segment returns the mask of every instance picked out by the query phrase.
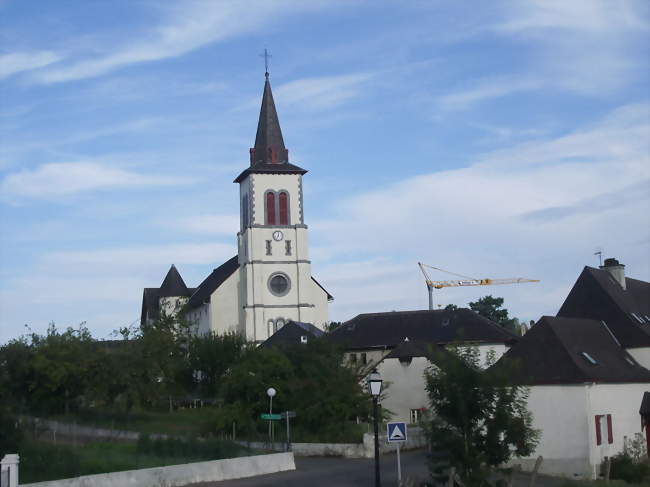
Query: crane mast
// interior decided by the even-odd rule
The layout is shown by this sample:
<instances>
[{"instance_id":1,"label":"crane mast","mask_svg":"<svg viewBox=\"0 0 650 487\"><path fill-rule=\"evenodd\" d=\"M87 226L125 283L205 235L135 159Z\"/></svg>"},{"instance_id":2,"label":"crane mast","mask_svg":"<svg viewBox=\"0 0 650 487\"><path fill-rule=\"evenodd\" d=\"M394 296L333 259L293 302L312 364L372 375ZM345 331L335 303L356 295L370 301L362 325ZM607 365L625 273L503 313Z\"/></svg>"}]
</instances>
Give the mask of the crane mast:
<instances>
[{"instance_id":1,"label":"crane mast","mask_svg":"<svg viewBox=\"0 0 650 487\"><path fill-rule=\"evenodd\" d=\"M425 264L418 262L418 265L424 277L428 292L429 306L429 310L433 310L433 289L441 289L445 287L455 287L476 286L491 285L514 284L533 282L540 282L539 280L522 278L502 278L498 279L488 278L478 279L458 274ZM460 280L454 280L432 281L425 268L426 267L464 278Z\"/></svg>"}]
</instances>

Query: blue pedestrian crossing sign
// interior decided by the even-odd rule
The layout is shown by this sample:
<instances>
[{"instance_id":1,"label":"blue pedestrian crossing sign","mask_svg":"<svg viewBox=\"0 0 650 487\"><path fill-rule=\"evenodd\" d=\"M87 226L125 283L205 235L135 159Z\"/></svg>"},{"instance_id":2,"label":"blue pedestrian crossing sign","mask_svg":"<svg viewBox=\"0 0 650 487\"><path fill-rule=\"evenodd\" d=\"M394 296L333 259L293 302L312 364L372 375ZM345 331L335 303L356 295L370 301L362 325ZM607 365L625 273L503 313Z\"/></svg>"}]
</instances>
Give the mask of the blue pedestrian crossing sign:
<instances>
[{"instance_id":1,"label":"blue pedestrian crossing sign","mask_svg":"<svg viewBox=\"0 0 650 487\"><path fill-rule=\"evenodd\" d=\"M387 442L405 442L407 439L407 430L405 422L392 422L387 424Z\"/></svg>"}]
</instances>

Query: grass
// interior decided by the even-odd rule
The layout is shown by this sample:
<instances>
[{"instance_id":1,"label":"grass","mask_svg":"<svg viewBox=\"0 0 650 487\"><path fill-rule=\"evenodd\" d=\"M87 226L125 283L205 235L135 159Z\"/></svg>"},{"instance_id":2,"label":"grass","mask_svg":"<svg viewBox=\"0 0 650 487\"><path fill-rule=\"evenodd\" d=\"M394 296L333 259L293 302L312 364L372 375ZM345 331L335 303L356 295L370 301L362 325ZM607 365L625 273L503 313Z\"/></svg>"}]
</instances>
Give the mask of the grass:
<instances>
[{"instance_id":1,"label":"grass","mask_svg":"<svg viewBox=\"0 0 650 487\"><path fill-rule=\"evenodd\" d=\"M86 475L171 465L201 461L235 457L251 453L248 449L239 446L228 441L216 440L201 442L194 440L151 440L146 436L136 443L95 442L82 445L63 445L31 440L25 441L20 449L21 462L20 467L21 482L27 483L76 477Z\"/></svg>"},{"instance_id":2,"label":"grass","mask_svg":"<svg viewBox=\"0 0 650 487\"><path fill-rule=\"evenodd\" d=\"M145 434L161 433L173 436L199 435L203 424L209 416L206 409L185 409L172 412L161 412L153 411L133 413L113 413L102 411L94 411L90 410L80 411L72 415L57 415L50 418L65 423L75 423L100 428L141 432Z\"/></svg>"}]
</instances>

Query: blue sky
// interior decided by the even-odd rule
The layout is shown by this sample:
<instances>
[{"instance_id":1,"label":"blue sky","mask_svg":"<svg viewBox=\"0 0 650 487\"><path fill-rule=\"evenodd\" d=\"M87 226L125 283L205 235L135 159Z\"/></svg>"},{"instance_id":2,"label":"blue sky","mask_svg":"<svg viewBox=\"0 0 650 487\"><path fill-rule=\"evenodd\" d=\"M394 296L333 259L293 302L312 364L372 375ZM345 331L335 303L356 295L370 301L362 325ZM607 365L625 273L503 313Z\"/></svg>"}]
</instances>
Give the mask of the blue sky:
<instances>
[{"instance_id":1,"label":"blue sky","mask_svg":"<svg viewBox=\"0 0 650 487\"><path fill-rule=\"evenodd\" d=\"M333 320L347 320L358 313L426 308L428 296L416 263L420 261L473 277L529 277L543 280L538 284L437 290L435 303L463 305L487 293L504 297L512 315L528 320L555 313L584 265L597 265L596 249L625 263L628 276L650 280L650 75L649 56L650 4L643 1L342 1L33 1L3 0L0 9L0 343L20 335L28 327L42 333L51 320L61 327L85 322L98 338L139 318L142 288L158 286L173 262L189 286L196 286L212 269L236 253L238 195L233 179L248 163L248 148L253 145L263 81L263 48L271 50L271 81L291 161L309 170L304 182L314 275L336 298L329 311Z\"/></svg>"}]
</instances>

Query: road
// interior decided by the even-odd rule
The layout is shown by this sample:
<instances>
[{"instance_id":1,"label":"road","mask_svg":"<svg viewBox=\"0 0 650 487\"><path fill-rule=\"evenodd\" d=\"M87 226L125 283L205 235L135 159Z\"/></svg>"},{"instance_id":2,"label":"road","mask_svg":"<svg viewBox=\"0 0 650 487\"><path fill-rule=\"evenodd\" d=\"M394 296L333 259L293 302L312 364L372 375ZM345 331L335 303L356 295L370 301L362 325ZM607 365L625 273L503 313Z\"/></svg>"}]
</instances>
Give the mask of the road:
<instances>
[{"instance_id":1,"label":"road","mask_svg":"<svg viewBox=\"0 0 650 487\"><path fill-rule=\"evenodd\" d=\"M374 459L345 459L338 457L295 457L296 470L236 480L192 484L192 487L260 487L271 486L294 487L353 487L362 486L367 487L374 486ZM420 479L425 479L428 475L425 450L402 452L402 478L406 479L406 475ZM381 456L381 465L382 485L387 486L397 486L396 454L386 454Z\"/></svg>"}]
</instances>

